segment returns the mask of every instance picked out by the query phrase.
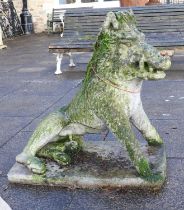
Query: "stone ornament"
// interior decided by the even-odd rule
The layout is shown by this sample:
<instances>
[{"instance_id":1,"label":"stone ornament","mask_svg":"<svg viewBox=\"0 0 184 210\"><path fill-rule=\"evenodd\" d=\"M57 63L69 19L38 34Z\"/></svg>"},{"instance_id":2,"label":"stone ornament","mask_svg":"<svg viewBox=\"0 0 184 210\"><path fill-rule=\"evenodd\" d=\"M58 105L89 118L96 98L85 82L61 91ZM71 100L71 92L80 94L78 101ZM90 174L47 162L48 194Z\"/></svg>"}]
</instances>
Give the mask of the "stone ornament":
<instances>
[{"instance_id":1,"label":"stone ornament","mask_svg":"<svg viewBox=\"0 0 184 210\"><path fill-rule=\"evenodd\" d=\"M86 150L86 143L83 143L82 136L87 133L98 133L110 130L116 137L120 144L114 151L117 152L121 146L125 148L136 172L130 180L126 182L128 174L124 180L119 177L109 178L99 178L98 175L90 176L86 171L82 173L78 179L76 173L80 172L79 167L71 173L76 175L70 179L72 175L64 174L60 181L66 184L63 186L71 186L69 182L75 180L75 186L80 187L86 186L88 187L99 186L103 187L112 186L120 187L130 185L128 184L136 185L148 183L158 183L163 184L166 175L165 172L166 168L164 148L162 139L150 122L143 108L141 100L141 89L143 80L154 80L163 79L165 75L164 71L170 68L171 64L170 58L163 51L162 55L158 50L146 43L144 34L139 31L136 26L136 21L132 10L121 12L109 12L98 36L94 49L93 55L87 67L87 71L80 90L70 104L51 114L43 120L35 130L23 152L16 157L17 162L27 167L34 175L38 174L42 179L47 173L47 169L43 158L53 160L64 168L71 163L76 162L76 158L81 152ZM131 128L131 123L140 131L147 142L154 150L162 150L161 160L161 165L157 169L153 169L148 156L143 151ZM100 149L103 154L105 146L96 144L96 147L90 146L92 154L99 153ZM9 175L9 181L16 182L12 175L15 171L14 169ZM139 181L133 181L136 175ZM34 183L39 185L39 181ZM47 178L43 178L48 182ZM89 176L87 180L87 173ZM53 178L51 182L53 185ZM55 184L60 183L56 181ZM111 180L114 180L112 184Z\"/></svg>"}]
</instances>

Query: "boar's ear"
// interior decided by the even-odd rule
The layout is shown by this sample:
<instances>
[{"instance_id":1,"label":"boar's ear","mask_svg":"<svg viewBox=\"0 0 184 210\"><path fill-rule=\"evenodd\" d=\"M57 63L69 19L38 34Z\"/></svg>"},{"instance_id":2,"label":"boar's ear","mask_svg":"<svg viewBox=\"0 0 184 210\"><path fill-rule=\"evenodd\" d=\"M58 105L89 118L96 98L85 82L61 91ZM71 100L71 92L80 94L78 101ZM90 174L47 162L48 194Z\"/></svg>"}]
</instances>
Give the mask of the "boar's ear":
<instances>
[{"instance_id":1,"label":"boar's ear","mask_svg":"<svg viewBox=\"0 0 184 210\"><path fill-rule=\"evenodd\" d=\"M111 12L108 12L106 18L105 23L104 21L103 28L105 29L109 29L112 25L112 28L117 29L118 29L118 27L119 25L117 20L116 17L115 13Z\"/></svg>"},{"instance_id":2,"label":"boar's ear","mask_svg":"<svg viewBox=\"0 0 184 210\"><path fill-rule=\"evenodd\" d=\"M133 10L131 9L130 8L127 12L130 16L134 16Z\"/></svg>"},{"instance_id":3,"label":"boar's ear","mask_svg":"<svg viewBox=\"0 0 184 210\"><path fill-rule=\"evenodd\" d=\"M136 21L135 16L132 10L131 9L124 12L124 18L123 18L125 22L132 24L136 24Z\"/></svg>"},{"instance_id":4,"label":"boar's ear","mask_svg":"<svg viewBox=\"0 0 184 210\"><path fill-rule=\"evenodd\" d=\"M130 9L128 12L129 18L130 21L134 24L136 24L136 20L135 16L133 12L134 11Z\"/></svg>"},{"instance_id":5,"label":"boar's ear","mask_svg":"<svg viewBox=\"0 0 184 210\"><path fill-rule=\"evenodd\" d=\"M127 10L123 11L120 11L116 13L116 18L119 23L128 24L136 24L136 21L135 16L132 10Z\"/></svg>"}]
</instances>

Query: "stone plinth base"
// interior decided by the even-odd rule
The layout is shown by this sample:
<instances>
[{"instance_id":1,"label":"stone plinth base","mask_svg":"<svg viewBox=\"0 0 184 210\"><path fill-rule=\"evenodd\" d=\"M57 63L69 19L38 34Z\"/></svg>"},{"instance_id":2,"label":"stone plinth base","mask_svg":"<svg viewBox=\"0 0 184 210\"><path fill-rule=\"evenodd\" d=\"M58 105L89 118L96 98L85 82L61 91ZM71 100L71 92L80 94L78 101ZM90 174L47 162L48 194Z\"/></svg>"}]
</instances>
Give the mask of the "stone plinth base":
<instances>
[{"instance_id":1,"label":"stone plinth base","mask_svg":"<svg viewBox=\"0 0 184 210\"><path fill-rule=\"evenodd\" d=\"M164 146L158 147L151 147L143 146L144 152L148 155L154 172L159 175L154 177L159 177L159 179L153 179L153 177L147 180L140 177L136 171L127 157L126 153L118 142L114 141L90 141L85 144L83 152L75 158L75 162L71 165L67 167L59 167L56 163L51 161L47 161L47 172L44 176L36 175L32 174L26 167L20 164L16 163L12 168L8 174L8 178L11 183L16 183L36 185L59 186L73 188L127 188L125 189L134 188L141 188L145 189L149 188L158 189L162 186L165 180L166 174L166 160Z\"/></svg>"}]
</instances>

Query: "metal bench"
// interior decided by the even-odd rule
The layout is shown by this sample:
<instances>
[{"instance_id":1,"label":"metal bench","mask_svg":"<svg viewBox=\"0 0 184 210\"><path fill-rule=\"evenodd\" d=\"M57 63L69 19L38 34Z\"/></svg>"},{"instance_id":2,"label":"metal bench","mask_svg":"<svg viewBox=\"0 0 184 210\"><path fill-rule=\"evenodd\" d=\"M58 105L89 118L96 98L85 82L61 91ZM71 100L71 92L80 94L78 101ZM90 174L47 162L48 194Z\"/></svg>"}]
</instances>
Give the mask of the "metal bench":
<instances>
[{"instance_id":1,"label":"metal bench","mask_svg":"<svg viewBox=\"0 0 184 210\"><path fill-rule=\"evenodd\" d=\"M115 11L113 12L124 10L129 8L122 7L124 8L110 8L96 9L92 8L83 10L83 8L74 9L70 9L66 11L65 16L65 25L63 38L59 41L49 45L49 52L53 53L57 55L57 65L55 74L59 74L62 73L61 68L61 62L64 54L69 55L70 57L70 67L75 65L71 56L71 53L76 52L92 52L95 41L98 33L101 27L106 15L110 11ZM184 46L184 3L179 5L164 5L158 6L136 7L131 8L134 12L137 21L138 27L142 32L144 32L149 43L158 48L165 49L173 49L180 48Z\"/></svg>"},{"instance_id":2,"label":"metal bench","mask_svg":"<svg viewBox=\"0 0 184 210\"><path fill-rule=\"evenodd\" d=\"M52 13L47 15L47 25L48 33L54 32L55 33L59 33L57 32L61 33L61 38L63 34L64 24L64 15L66 11L66 9L60 8L53 8ZM76 10L79 8L74 8L71 10ZM86 7L83 7L83 9L86 9ZM90 8L88 7L87 7L88 9Z\"/></svg>"},{"instance_id":3,"label":"metal bench","mask_svg":"<svg viewBox=\"0 0 184 210\"><path fill-rule=\"evenodd\" d=\"M60 33L62 34L64 26L64 16L65 10L61 9L53 9L52 12L52 14L48 14L47 17L47 25L48 33L55 32L55 31L58 32L58 29L57 31L55 30L56 26L57 25Z\"/></svg>"}]
</instances>

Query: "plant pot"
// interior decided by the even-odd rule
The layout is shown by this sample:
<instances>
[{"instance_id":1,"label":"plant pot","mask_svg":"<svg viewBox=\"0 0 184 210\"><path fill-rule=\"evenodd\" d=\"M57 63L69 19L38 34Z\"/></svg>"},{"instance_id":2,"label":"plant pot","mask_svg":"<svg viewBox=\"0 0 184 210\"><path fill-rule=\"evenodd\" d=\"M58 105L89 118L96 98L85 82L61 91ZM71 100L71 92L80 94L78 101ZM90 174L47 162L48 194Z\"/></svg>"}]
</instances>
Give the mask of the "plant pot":
<instances>
[{"instance_id":1,"label":"plant pot","mask_svg":"<svg viewBox=\"0 0 184 210\"><path fill-rule=\"evenodd\" d=\"M149 0L120 0L120 6L122 7L137 6L145 6L145 3Z\"/></svg>"},{"instance_id":2,"label":"plant pot","mask_svg":"<svg viewBox=\"0 0 184 210\"><path fill-rule=\"evenodd\" d=\"M161 4L159 0L149 0L149 2L145 4L149 6L150 5L154 5Z\"/></svg>"}]
</instances>

